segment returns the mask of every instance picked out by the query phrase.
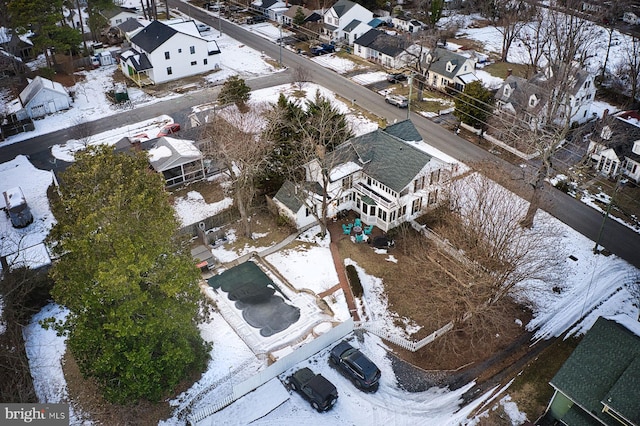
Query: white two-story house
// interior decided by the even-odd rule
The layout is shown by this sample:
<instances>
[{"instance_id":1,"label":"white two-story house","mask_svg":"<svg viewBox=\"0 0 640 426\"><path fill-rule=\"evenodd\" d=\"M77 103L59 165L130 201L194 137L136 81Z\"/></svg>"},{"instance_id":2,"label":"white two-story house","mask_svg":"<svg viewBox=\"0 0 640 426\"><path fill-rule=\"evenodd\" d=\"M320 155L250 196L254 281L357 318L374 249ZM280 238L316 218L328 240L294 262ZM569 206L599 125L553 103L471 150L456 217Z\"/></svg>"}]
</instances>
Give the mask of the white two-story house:
<instances>
[{"instance_id":1,"label":"white two-story house","mask_svg":"<svg viewBox=\"0 0 640 426\"><path fill-rule=\"evenodd\" d=\"M640 184L640 114L636 111L626 111L613 115L609 115L606 109L603 118L596 123L595 130L590 137L588 154L593 163L594 168L607 177L616 178L622 175Z\"/></svg>"},{"instance_id":2,"label":"white two-story house","mask_svg":"<svg viewBox=\"0 0 640 426\"><path fill-rule=\"evenodd\" d=\"M353 21L356 20L362 23L369 23L373 18L373 13L362 6L349 0L338 0L333 6L324 13L323 18L323 27L321 37L327 40L334 41L340 41L345 39L345 35L343 29Z\"/></svg>"},{"instance_id":3,"label":"white two-story house","mask_svg":"<svg viewBox=\"0 0 640 426\"><path fill-rule=\"evenodd\" d=\"M585 70L574 68L570 74L569 79L562 84L564 92L555 95L560 101L560 107L556 117L548 118L547 105L546 99L550 96L549 91L549 82L552 77L551 70L539 73L527 80L523 78L510 75L496 93L496 104L498 112L507 112L526 122L531 126L541 126L551 122L561 124L566 121L568 115L571 123L584 123L592 119L591 107L595 97L596 89L594 83L594 76ZM555 87L550 90L557 90Z\"/></svg>"},{"instance_id":4,"label":"white two-story house","mask_svg":"<svg viewBox=\"0 0 640 426\"><path fill-rule=\"evenodd\" d=\"M140 86L151 84L157 84L207 72L214 71L219 65L219 61L215 55L219 54L220 50L215 40L207 40L201 36L194 21L185 21L166 23L158 21L154 21L131 37L131 47L120 54L120 65L122 72Z\"/></svg>"},{"instance_id":5,"label":"white two-story house","mask_svg":"<svg viewBox=\"0 0 640 426\"><path fill-rule=\"evenodd\" d=\"M332 152L327 154L330 166L329 176L327 217L334 217L339 211L352 210L358 213L363 224L372 225L386 231L422 214L445 198L449 180L455 169L454 165L434 157L418 147L417 143L422 143L422 138L410 120L406 120L351 139L335 148ZM311 210L319 211L323 179L320 163L315 160L306 165L306 189L287 181L273 199L280 213L290 219L300 228L310 224L316 220Z\"/></svg>"},{"instance_id":6,"label":"white two-story house","mask_svg":"<svg viewBox=\"0 0 640 426\"><path fill-rule=\"evenodd\" d=\"M425 81L432 87L442 90L452 87L461 92L467 84L478 79L475 73L475 68L476 60L451 51L443 48L437 48L424 52L422 60L425 73Z\"/></svg>"}]
</instances>

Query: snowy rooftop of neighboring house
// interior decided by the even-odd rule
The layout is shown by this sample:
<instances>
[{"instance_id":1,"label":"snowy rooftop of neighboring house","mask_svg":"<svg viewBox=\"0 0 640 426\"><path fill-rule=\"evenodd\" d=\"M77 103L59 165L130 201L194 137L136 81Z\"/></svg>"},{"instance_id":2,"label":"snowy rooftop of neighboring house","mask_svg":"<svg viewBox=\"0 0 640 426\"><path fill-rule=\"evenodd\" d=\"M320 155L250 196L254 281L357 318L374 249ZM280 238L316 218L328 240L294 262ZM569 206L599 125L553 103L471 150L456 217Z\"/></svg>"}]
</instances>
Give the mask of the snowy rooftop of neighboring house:
<instances>
[{"instance_id":1,"label":"snowy rooftop of neighboring house","mask_svg":"<svg viewBox=\"0 0 640 426\"><path fill-rule=\"evenodd\" d=\"M38 93L43 89L46 88L67 96L67 93L62 84L49 80L40 76L36 76L33 80L29 80L28 79L29 83L25 89L20 93L19 97L23 105L25 105Z\"/></svg>"},{"instance_id":2,"label":"snowy rooftop of neighboring house","mask_svg":"<svg viewBox=\"0 0 640 426\"><path fill-rule=\"evenodd\" d=\"M197 28L195 21L191 20L174 19L165 23L178 31L195 37L202 38Z\"/></svg>"},{"instance_id":3,"label":"snowy rooftop of neighboring house","mask_svg":"<svg viewBox=\"0 0 640 426\"><path fill-rule=\"evenodd\" d=\"M334 168L333 168L330 174L330 180L334 182L350 174L362 169L363 168L356 163L349 161Z\"/></svg>"},{"instance_id":4,"label":"snowy rooftop of neighboring house","mask_svg":"<svg viewBox=\"0 0 640 426\"><path fill-rule=\"evenodd\" d=\"M148 151L151 164L156 171L164 171L176 166L196 160L202 157L201 153L192 141L167 137L161 137L153 148Z\"/></svg>"},{"instance_id":5,"label":"snowy rooftop of neighboring house","mask_svg":"<svg viewBox=\"0 0 640 426\"><path fill-rule=\"evenodd\" d=\"M9 29L5 27L0 27L0 44L4 44L9 42L12 38L12 34L11 29ZM26 43L31 45L33 44L29 38L29 37L33 33L29 32L24 34L19 35L20 40L21 40Z\"/></svg>"}]
</instances>

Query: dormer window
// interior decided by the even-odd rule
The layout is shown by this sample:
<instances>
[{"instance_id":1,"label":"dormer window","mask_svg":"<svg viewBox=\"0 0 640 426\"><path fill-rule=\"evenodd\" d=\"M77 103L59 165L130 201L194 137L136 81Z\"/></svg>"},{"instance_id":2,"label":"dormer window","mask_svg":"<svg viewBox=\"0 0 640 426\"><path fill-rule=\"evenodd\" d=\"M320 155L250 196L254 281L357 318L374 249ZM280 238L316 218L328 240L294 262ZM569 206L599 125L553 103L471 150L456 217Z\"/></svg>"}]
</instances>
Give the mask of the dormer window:
<instances>
[{"instance_id":1,"label":"dormer window","mask_svg":"<svg viewBox=\"0 0 640 426\"><path fill-rule=\"evenodd\" d=\"M452 61L449 61L446 66L447 73L448 72L453 72L456 66L456 63Z\"/></svg>"},{"instance_id":2,"label":"dormer window","mask_svg":"<svg viewBox=\"0 0 640 426\"><path fill-rule=\"evenodd\" d=\"M535 107L537 103L537 99L535 95L532 95L529 99L529 106L531 107Z\"/></svg>"},{"instance_id":3,"label":"dormer window","mask_svg":"<svg viewBox=\"0 0 640 426\"><path fill-rule=\"evenodd\" d=\"M510 86L509 85L505 85L503 92L504 93L504 97L507 98L509 97L512 91Z\"/></svg>"},{"instance_id":4,"label":"dormer window","mask_svg":"<svg viewBox=\"0 0 640 426\"><path fill-rule=\"evenodd\" d=\"M609 125L605 126L604 126L601 132L601 135L600 135L602 139L608 140L611 138L612 134L612 130Z\"/></svg>"}]
</instances>

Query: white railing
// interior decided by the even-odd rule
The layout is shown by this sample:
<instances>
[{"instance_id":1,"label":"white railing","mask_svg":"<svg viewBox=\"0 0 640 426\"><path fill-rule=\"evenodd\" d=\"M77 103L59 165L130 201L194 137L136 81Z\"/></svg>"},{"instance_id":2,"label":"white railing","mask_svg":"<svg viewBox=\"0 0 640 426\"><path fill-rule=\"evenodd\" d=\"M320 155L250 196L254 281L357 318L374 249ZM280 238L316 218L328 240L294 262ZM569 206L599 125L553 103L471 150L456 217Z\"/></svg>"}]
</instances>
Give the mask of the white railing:
<instances>
[{"instance_id":1,"label":"white railing","mask_svg":"<svg viewBox=\"0 0 640 426\"><path fill-rule=\"evenodd\" d=\"M376 193L369 189L361 183L357 183L354 187L355 190L371 198L379 204L383 206L388 209L391 209L397 207L397 203L393 201L388 201L382 198Z\"/></svg>"}]
</instances>

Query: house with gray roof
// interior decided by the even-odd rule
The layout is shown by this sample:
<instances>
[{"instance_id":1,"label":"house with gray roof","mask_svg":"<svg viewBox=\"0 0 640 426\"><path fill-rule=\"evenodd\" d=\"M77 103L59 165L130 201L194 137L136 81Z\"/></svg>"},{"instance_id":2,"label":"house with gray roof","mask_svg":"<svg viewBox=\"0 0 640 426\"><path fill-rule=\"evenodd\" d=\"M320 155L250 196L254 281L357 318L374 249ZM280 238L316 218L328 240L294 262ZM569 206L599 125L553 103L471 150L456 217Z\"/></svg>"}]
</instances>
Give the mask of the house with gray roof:
<instances>
[{"instance_id":1,"label":"house with gray roof","mask_svg":"<svg viewBox=\"0 0 640 426\"><path fill-rule=\"evenodd\" d=\"M599 317L570 356L549 383L555 391L547 409L547 415L564 425L573 426L601 426L640 425L640 334L640 324L630 321L623 324L615 320Z\"/></svg>"},{"instance_id":2,"label":"house with gray roof","mask_svg":"<svg viewBox=\"0 0 640 426\"><path fill-rule=\"evenodd\" d=\"M154 21L131 37L131 47L120 54L120 67L123 73L140 86L163 83L169 81L212 71L219 67L219 60L215 55L219 54L220 50L215 40L207 40L201 36L193 20L168 22Z\"/></svg>"},{"instance_id":3,"label":"house with gray roof","mask_svg":"<svg viewBox=\"0 0 640 426\"><path fill-rule=\"evenodd\" d=\"M530 127L536 126L540 127L551 122L562 124L566 119L568 114L571 123L584 123L593 119L591 107L595 98L595 91L594 76L588 72L575 65L567 81L563 81L562 89L565 93L549 94L557 90L557 86L552 78L553 70L547 69L535 75L529 79L509 75L495 95L497 111L501 113L509 113L521 121L528 123ZM550 96L554 96L559 99L561 106L558 110L557 117L547 117L547 100Z\"/></svg>"},{"instance_id":4,"label":"house with gray roof","mask_svg":"<svg viewBox=\"0 0 640 426\"><path fill-rule=\"evenodd\" d=\"M442 90L452 87L461 92L467 84L478 79L475 73L475 60L443 48L435 48L425 53L423 60L423 68L425 71L425 80L427 84L435 88Z\"/></svg>"},{"instance_id":5,"label":"house with gray roof","mask_svg":"<svg viewBox=\"0 0 640 426\"><path fill-rule=\"evenodd\" d=\"M124 22L131 19L137 20L139 16L136 8L123 7L119 7L115 6L117 7L110 8L100 12L107 20L110 27L115 27Z\"/></svg>"},{"instance_id":6,"label":"house with gray roof","mask_svg":"<svg viewBox=\"0 0 640 426\"><path fill-rule=\"evenodd\" d=\"M422 138L411 121L407 120L366 134L351 138L326 155L324 166L317 159L305 165L307 180L304 186L286 182L273 200L281 214L291 219L300 229L316 220L312 212L320 212L325 184L328 200L327 217L334 217L339 211L352 210L358 213L363 223L375 226L386 231L420 215L426 210L433 208L446 197L446 186L451 177L454 166L427 153L415 142L422 142ZM322 172L328 166L328 175ZM328 183L322 176L328 176Z\"/></svg>"},{"instance_id":7,"label":"house with gray roof","mask_svg":"<svg viewBox=\"0 0 640 426\"><path fill-rule=\"evenodd\" d=\"M358 20L362 23L370 22L373 18L373 13L359 4L349 0L339 0L323 14L323 26L321 38L332 41L340 41L345 40L345 35L343 29L354 20Z\"/></svg>"},{"instance_id":8,"label":"house with gray roof","mask_svg":"<svg viewBox=\"0 0 640 426\"><path fill-rule=\"evenodd\" d=\"M615 115L609 115L606 109L602 119L597 122L593 132L589 138L588 154L595 169L602 174L613 179L624 176L640 184L640 114L636 111L624 111Z\"/></svg>"},{"instance_id":9,"label":"house with gray roof","mask_svg":"<svg viewBox=\"0 0 640 426\"><path fill-rule=\"evenodd\" d=\"M402 37L391 35L379 30L372 28L354 41L354 53L358 56L370 61L378 63L387 68L399 69L405 67L414 57L406 52L411 47L411 43Z\"/></svg>"}]
</instances>

